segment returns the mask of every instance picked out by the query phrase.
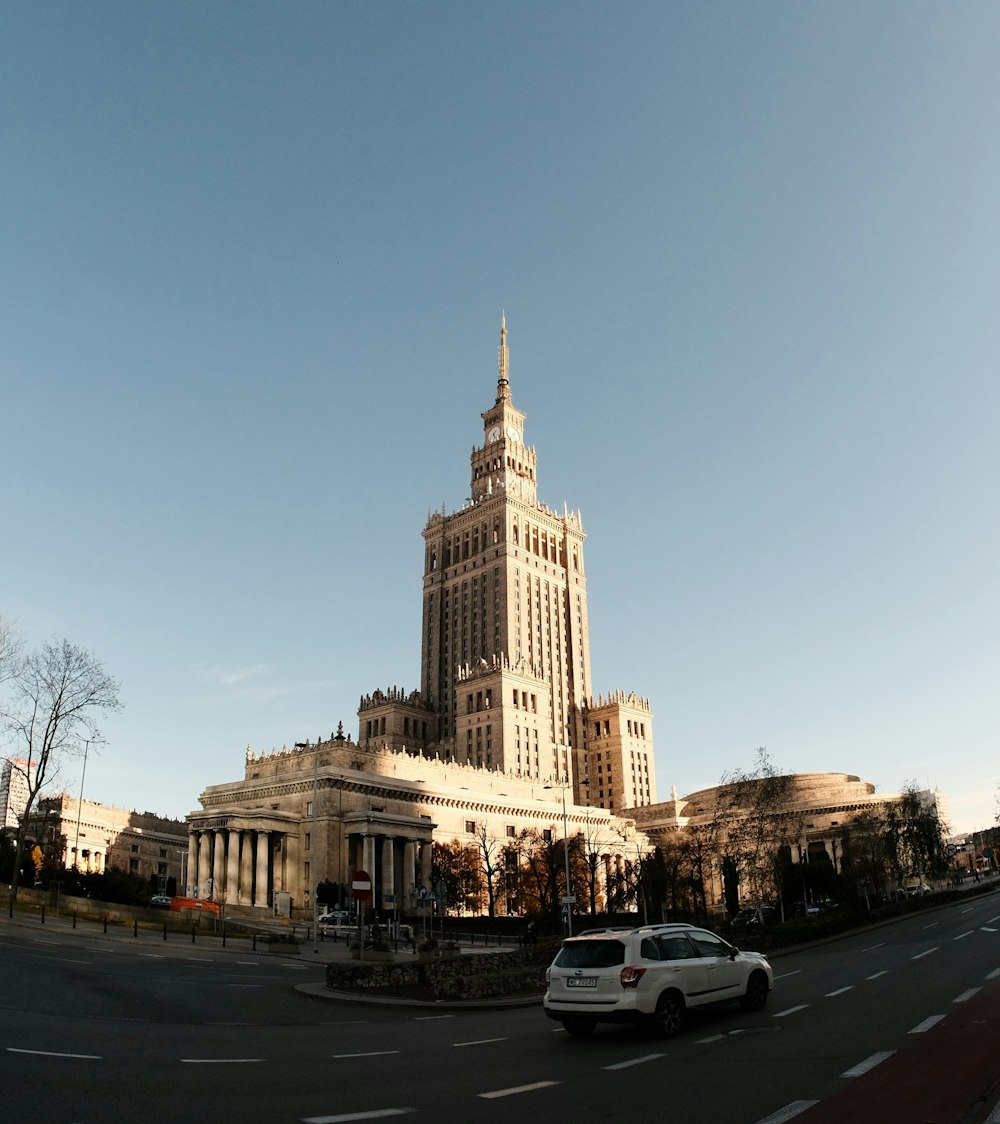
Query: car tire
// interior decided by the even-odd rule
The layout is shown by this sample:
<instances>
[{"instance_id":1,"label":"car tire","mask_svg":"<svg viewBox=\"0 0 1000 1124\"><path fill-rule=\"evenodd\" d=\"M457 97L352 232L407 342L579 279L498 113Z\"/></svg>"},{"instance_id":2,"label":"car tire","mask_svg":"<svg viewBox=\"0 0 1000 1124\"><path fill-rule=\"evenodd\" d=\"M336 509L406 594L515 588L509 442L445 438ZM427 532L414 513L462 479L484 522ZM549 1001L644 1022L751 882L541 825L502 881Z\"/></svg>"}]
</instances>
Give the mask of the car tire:
<instances>
[{"instance_id":1,"label":"car tire","mask_svg":"<svg viewBox=\"0 0 1000 1124\"><path fill-rule=\"evenodd\" d=\"M745 994L739 1000L741 1007L746 1011L757 1011L762 1009L767 1002L769 987L766 974L761 971L753 971L749 977Z\"/></svg>"},{"instance_id":2,"label":"car tire","mask_svg":"<svg viewBox=\"0 0 1000 1124\"><path fill-rule=\"evenodd\" d=\"M652 1030L656 1037L663 1038L675 1037L682 1030L684 1021L685 1009L683 998L678 991L666 991L659 997L652 1018Z\"/></svg>"},{"instance_id":3,"label":"car tire","mask_svg":"<svg viewBox=\"0 0 1000 1124\"><path fill-rule=\"evenodd\" d=\"M595 1030L597 1020L581 1016L569 1016L563 1020L563 1024L566 1031L571 1035L575 1037L585 1037L591 1034Z\"/></svg>"}]
</instances>

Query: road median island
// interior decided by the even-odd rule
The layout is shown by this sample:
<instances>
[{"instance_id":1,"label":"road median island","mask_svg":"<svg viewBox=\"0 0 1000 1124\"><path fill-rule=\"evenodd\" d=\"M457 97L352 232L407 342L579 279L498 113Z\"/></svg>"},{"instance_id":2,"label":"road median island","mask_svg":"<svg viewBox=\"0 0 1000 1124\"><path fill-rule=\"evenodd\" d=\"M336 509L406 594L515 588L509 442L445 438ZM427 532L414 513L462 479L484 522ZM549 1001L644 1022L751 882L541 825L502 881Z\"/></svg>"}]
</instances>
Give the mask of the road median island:
<instances>
[{"instance_id":1,"label":"road median island","mask_svg":"<svg viewBox=\"0 0 1000 1124\"><path fill-rule=\"evenodd\" d=\"M376 963L330 963L326 969L326 987L335 991L378 996L382 998L421 999L429 1002L489 999L536 995L540 998L545 988L545 970L552 958L553 948L540 946L473 956L449 955L415 961Z\"/></svg>"}]
</instances>

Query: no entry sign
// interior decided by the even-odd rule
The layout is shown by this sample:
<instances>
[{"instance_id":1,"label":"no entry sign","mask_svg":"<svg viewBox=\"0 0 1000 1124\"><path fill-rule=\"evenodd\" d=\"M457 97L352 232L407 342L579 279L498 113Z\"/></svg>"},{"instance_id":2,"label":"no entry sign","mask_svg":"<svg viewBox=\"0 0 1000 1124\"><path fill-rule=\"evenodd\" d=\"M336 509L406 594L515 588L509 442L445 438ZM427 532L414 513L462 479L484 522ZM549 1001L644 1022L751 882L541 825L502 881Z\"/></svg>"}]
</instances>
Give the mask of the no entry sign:
<instances>
[{"instance_id":1,"label":"no entry sign","mask_svg":"<svg viewBox=\"0 0 1000 1124\"><path fill-rule=\"evenodd\" d=\"M372 880L369 874L363 870L357 870L352 877L352 896L356 899L362 901L366 901L370 899L372 890Z\"/></svg>"}]
</instances>

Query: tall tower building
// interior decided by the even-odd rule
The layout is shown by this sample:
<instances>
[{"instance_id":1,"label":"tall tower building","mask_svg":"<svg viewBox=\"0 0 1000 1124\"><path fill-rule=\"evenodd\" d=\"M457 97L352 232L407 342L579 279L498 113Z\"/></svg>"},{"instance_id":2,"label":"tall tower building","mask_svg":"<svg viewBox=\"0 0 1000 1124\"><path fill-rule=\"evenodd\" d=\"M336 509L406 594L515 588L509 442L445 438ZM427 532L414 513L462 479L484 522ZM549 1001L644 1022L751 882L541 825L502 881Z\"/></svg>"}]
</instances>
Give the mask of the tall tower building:
<instances>
[{"instance_id":1,"label":"tall tower building","mask_svg":"<svg viewBox=\"0 0 1000 1124\"><path fill-rule=\"evenodd\" d=\"M537 500L537 451L526 442L525 414L513 404L506 324L502 321L495 401L482 415L482 444L472 448L470 498L458 512L432 512L422 533L425 540L420 691L406 695L396 687L361 699L359 742L434 754L448 760L569 787L576 804L600 804L618 811L638 796L644 804L653 801L651 716L647 701L619 693L600 702L600 721L589 722L591 671L583 527L580 512L554 511ZM599 732L599 750L587 751L592 729ZM599 752L602 784L596 784Z\"/></svg>"}]
</instances>

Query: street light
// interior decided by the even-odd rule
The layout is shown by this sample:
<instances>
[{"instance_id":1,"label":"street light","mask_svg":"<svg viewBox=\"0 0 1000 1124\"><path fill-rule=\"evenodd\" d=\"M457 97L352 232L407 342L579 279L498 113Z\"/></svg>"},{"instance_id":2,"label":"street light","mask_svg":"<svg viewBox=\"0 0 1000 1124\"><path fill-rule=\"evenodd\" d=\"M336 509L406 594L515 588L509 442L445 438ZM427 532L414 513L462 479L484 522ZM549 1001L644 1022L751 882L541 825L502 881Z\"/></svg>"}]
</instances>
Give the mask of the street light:
<instances>
[{"instance_id":1,"label":"street light","mask_svg":"<svg viewBox=\"0 0 1000 1124\"><path fill-rule=\"evenodd\" d=\"M80 792L78 800L78 815L76 827L76 835L74 849L74 868L79 872L79 844L82 810L82 804L86 770L87 760L91 738L85 739L85 749Z\"/></svg>"},{"instance_id":2,"label":"street light","mask_svg":"<svg viewBox=\"0 0 1000 1124\"><path fill-rule=\"evenodd\" d=\"M544 786L548 791L558 786L561 790L564 837L565 884L566 887L564 901L566 912L567 936L572 937L572 902L573 896L571 892L568 825L568 821L566 801L566 790L568 782L564 784L557 786L552 785Z\"/></svg>"}]
</instances>

